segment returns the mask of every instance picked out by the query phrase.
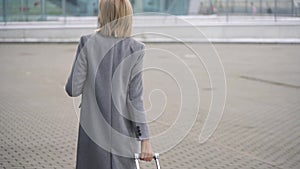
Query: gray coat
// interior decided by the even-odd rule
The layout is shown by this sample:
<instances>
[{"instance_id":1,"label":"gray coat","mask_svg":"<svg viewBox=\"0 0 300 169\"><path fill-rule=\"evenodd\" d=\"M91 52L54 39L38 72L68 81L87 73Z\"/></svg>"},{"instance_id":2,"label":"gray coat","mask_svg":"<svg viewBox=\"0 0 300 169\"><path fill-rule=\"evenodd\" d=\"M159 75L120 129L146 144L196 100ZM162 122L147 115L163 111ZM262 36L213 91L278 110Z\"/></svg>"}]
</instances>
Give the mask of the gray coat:
<instances>
[{"instance_id":1,"label":"gray coat","mask_svg":"<svg viewBox=\"0 0 300 169\"><path fill-rule=\"evenodd\" d=\"M135 168L133 159L134 153L139 152L139 141L149 138L149 133L145 115L142 97L143 88L142 79L142 65L144 53L144 45L141 43L131 38L120 38L106 37L97 32L89 35L81 37L76 54L72 69L65 88L68 95L72 97L81 96L82 101L81 105L76 167L78 169L130 169Z\"/></svg>"}]
</instances>

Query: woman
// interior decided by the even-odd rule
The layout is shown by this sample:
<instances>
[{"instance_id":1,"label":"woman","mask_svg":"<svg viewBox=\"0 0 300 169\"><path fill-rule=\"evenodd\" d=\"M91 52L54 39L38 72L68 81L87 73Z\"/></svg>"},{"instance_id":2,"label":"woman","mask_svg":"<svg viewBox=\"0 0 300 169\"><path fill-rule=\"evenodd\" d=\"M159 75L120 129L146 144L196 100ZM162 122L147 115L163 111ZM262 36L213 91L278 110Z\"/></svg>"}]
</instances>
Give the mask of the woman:
<instances>
[{"instance_id":1,"label":"woman","mask_svg":"<svg viewBox=\"0 0 300 169\"><path fill-rule=\"evenodd\" d=\"M81 37L71 72L66 85L66 91L70 97L81 96L82 100L80 114L80 121L78 139L76 169L130 169L135 168L133 157L138 151L140 146L141 156L141 160L152 161L153 152L149 140L149 133L146 121L142 97L143 86L142 81L142 65L144 53L144 45L136 40L130 38L132 30L132 8L129 0L100 0L99 5L99 17L98 15L99 28L95 33Z\"/></svg>"}]
</instances>

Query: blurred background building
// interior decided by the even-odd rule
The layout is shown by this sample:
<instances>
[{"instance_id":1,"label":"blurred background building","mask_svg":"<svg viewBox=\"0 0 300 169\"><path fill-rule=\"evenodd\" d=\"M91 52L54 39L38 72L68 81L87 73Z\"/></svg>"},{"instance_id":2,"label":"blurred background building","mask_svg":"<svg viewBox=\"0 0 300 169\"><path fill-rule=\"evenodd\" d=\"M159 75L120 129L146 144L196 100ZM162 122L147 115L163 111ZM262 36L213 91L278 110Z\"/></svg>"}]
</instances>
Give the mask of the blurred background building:
<instances>
[{"instance_id":1,"label":"blurred background building","mask_svg":"<svg viewBox=\"0 0 300 169\"><path fill-rule=\"evenodd\" d=\"M198 42L222 42L279 43L300 43L300 0L131 0L135 15L133 25L133 34L144 34L138 39L147 42L165 42L174 41L169 38L162 37L158 37L148 34L146 36L144 32L157 32L179 38L185 41ZM96 18L98 14L98 0L0 0L0 42L76 42L81 35L94 31L98 26ZM197 30L202 30L200 34Z\"/></svg>"},{"instance_id":2,"label":"blurred background building","mask_svg":"<svg viewBox=\"0 0 300 169\"><path fill-rule=\"evenodd\" d=\"M168 13L174 15L248 15L266 15L291 16L300 16L300 0L131 0L135 13L152 12ZM33 21L54 20L62 16L96 16L98 12L98 0L0 0L0 22L19 21ZM149 15L154 15L154 13L149 13Z\"/></svg>"}]
</instances>

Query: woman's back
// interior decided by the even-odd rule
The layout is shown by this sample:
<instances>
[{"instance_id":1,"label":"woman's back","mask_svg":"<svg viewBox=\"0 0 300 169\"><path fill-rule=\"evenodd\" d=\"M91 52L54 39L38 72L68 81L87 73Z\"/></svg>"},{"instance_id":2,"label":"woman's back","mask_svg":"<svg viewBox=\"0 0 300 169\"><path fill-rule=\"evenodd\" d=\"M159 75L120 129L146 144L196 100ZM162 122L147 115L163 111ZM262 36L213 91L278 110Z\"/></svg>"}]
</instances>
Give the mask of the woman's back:
<instances>
[{"instance_id":1,"label":"woman's back","mask_svg":"<svg viewBox=\"0 0 300 169\"><path fill-rule=\"evenodd\" d=\"M148 139L149 134L145 116L142 98L143 85L142 84L142 62L144 54L143 50L144 45L131 38L115 38L103 36L98 32L93 34L81 37L71 75L66 86L67 93L72 96L76 96L82 94L82 98L79 133L78 139L77 168L96 168L101 166L101 168L124 168L124 164L127 168L132 168L134 164L131 158L135 152L138 152L138 140ZM107 160L101 161L93 159L96 157L101 158L105 157Z\"/></svg>"},{"instance_id":2,"label":"woman's back","mask_svg":"<svg viewBox=\"0 0 300 169\"><path fill-rule=\"evenodd\" d=\"M134 168L134 153L138 153L139 141L141 141L141 160L151 161L153 153L149 140L149 133L145 115L142 97L143 86L142 81L142 67L144 52L144 45L130 38L132 31L132 17L133 11L129 0L101 0L99 3L99 11L98 20L99 28L96 33L81 37L76 54L76 57L66 87L67 93L71 96L82 96L78 141L76 169L119 169Z\"/></svg>"}]
</instances>

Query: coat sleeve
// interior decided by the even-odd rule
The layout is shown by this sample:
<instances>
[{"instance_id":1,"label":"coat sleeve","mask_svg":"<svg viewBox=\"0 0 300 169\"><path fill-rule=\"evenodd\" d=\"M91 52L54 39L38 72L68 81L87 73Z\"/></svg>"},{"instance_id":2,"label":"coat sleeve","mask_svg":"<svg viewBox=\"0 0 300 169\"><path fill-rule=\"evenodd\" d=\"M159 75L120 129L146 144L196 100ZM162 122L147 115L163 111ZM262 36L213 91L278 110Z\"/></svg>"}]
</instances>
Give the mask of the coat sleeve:
<instances>
[{"instance_id":1,"label":"coat sleeve","mask_svg":"<svg viewBox=\"0 0 300 169\"><path fill-rule=\"evenodd\" d=\"M87 63L86 52L84 47L86 39L83 35L80 39L76 53L74 62L72 67L71 72L68 78L67 82L65 86L65 90L69 96L74 97L76 97L82 94L83 86L85 82L87 73Z\"/></svg>"},{"instance_id":2,"label":"coat sleeve","mask_svg":"<svg viewBox=\"0 0 300 169\"><path fill-rule=\"evenodd\" d=\"M137 139L140 141L145 139L149 139L149 131L148 126L146 120L146 114L144 109L143 98L142 99L143 91L143 83L142 74L143 62L144 52L144 48L143 46L141 51L139 51L140 55L137 60L136 64L133 67L131 73L131 78L129 86L129 98L130 106L129 111L131 115L132 119L134 125L133 125L136 135Z\"/></svg>"}]
</instances>

